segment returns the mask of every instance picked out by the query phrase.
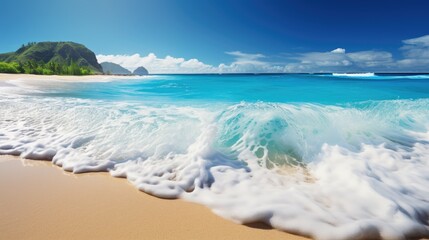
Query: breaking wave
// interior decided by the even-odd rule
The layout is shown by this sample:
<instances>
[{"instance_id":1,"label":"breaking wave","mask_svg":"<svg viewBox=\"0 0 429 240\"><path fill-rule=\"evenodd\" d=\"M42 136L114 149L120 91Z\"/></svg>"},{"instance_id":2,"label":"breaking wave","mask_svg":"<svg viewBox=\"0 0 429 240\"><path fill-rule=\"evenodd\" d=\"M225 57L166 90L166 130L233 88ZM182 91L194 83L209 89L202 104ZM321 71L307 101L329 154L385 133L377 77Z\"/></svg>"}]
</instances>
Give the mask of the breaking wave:
<instances>
[{"instance_id":1,"label":"breaking wave","mask_svg":"<svg viewBox=\"0 0 429 240\"><path fill-rule=\"evenodd\" d=\"M66 170L78 173L92 171L109 171L114 177L125 177L140 190L164 198L182 198L204 204L223 217L242 223L263 222L276 228L324 239L363 238L404 238L429 236L428 220L429 216L429 158L429 99L372 101L334 106L302 103L293 104L257 102L198 107L168 105L152 106L140 103L64 98L41 98L13 96L0 98L0 154L19 155L26 158L49 160Z\"/></svg>"}]
</instances>

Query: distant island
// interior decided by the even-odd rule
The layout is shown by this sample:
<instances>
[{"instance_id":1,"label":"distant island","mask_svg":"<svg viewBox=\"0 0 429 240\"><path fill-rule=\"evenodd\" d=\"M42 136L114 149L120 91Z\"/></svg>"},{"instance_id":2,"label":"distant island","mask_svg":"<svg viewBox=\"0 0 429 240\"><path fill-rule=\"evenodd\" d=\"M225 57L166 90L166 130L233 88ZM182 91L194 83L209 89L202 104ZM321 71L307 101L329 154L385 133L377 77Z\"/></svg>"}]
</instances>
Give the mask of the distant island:
<instances>
[{"instance_id":1,"label":"distant island","mask_svg":"<svg viewBox=\"0 0 429 240\"><path fill-rule=\"evenodd\" d=\"M91 75L95 74L134 75L147 75L148 71L144 67L140 67L133 73L117 64L107 62L99 64L93 51L89 49L82 44L71 42L32 42L25 45L23 44L19 49L14 52L4 53L0 54L0 73L19 73L28 74L51 75Z\"/></svg>"},{"instance_id":2,"label":"distant island","mask_svg":"<svg viewBox=\"0 0 429 240\"><path fill-rule=\"evenodd\" d=\"M132 72L118 64L110 62L102 62L101 65L105 74L112 75L110 74L117 75L148 75L149 73L147 69L145 67L141 66L136 69Z\"/></svg>"},{"instance_id":3,"label":"distant island","mask_svg":"<svg viewBox=\"0 0 429 240\"><path fill-rule=\"evenodd\" d=\"M147 69L142 66L134 70L133 74L136 75L147 75L149 74Z\"/></svg>"},{"instance_id":4,"label":"distant island","mask_svg":"<svg viewBox=\"0 0 429 240\"><path fill-rule=\"evenodd\" d=\"M127 69L123 67L118 64L113 63L109 62L102 62L101 65L104 73L106 74L125 75L130 75L133 73Z\"/></svg>"}]
</instances>

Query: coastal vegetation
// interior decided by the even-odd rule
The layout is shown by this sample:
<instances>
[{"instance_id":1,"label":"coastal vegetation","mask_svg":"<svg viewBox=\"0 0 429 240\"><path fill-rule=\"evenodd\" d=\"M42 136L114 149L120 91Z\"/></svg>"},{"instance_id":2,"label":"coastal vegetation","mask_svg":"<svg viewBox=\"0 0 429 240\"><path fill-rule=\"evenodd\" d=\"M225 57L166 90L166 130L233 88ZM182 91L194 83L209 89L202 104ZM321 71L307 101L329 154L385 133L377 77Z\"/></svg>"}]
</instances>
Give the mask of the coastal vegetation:
<instances>
[{"instance_id":1,"label":"coastal vegetation","mask_svg":"<svg viewBox=\"0 0 429 240\"><path fill-rule=\"evenodd\" d=\"M83 45L72 42L29 42L31 43L21 45L19 49L14 52L4 53L0 54L0 73L16 73L27 74L50 75L89 75L93 74L122 75L145 75L149 74L146 68L142 66L131 72L127 69L117 64L109 62L104 62L99 64L94 53Z\"/></svg>"},{"instance_id":2,"label":"coastal vegetation","mask_svg":"<svg viewBox=\"0 0 429 240\"><path fill-rule=\"evenodd\" d=\"M98 74L103 73L102 66L98 63L94 53L83 45L72 42L42 42L36 43L32 42L21 46L17 51L13 52L0 54L0 73L23 73L27 74L56 75L81 75Z\"/></svg>"},{"instance_id":3,"label":"coastal vegetation","mask_svg":"<svg viewBox=\"0 0 429 240\"><path fill-rule=\"evenodd\" d=\"M33 60L28 61L23 63L19 62L9 62L11 63L4 62L0 62L0 73L22 73L27 74L50 75L86 75L95 74L93 70L86 66L80 67L73 61L69 64L62 64L54 62L45 63L41 62L37 62Z\"/></svg>"}]
</instances>

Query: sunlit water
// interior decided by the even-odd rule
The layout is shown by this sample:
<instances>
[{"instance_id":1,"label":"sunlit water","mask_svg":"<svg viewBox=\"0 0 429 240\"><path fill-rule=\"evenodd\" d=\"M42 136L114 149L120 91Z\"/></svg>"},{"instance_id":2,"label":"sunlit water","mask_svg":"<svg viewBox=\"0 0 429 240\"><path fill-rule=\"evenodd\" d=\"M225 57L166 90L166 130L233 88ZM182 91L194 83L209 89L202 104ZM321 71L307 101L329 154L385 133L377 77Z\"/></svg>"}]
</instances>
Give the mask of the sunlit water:
<instances>
[{"instance_id":1,"label":"sunlit water","mask_svg":"<svg viewBox=\"0 0 429 240\"><path fill-rule=\"evenodd\" d=\"M362 76L301 74L303 75L166 75L150 76L140 79L100 82L34 81L19 80L0 83L0 153L18 155L34 159L48 159L67 170L76 172L97 171L109 171L114 176L127 177L137 188L160 197L173 198L178 197L204 204L223 217L244 223L261 221L283 230L301 233L323 239L346 238L403 238L429 236L429 75L373 75Z\"/></svg>"}]
</instances>

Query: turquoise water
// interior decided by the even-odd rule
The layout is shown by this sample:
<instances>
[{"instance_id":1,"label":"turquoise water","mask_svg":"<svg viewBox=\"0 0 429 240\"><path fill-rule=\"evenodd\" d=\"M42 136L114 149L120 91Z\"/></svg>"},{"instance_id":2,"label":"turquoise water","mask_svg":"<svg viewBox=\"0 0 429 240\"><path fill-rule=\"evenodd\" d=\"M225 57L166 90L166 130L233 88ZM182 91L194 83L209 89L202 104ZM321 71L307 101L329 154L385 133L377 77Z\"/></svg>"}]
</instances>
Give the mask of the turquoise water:
<instances>
[{"instance_id":1,"label":"turquoise water","mask_svg":"<svg viewBox=\"0 0 429 240\"><path fill-rule=\"evenodd\" d=\"M265 102L294 103L302 102L309 103L332 104L340 104L372 100L416 99L429 97L429 75L386 75L371 77L337 77L330 75L300 74L290 74L286 75L161 75L155 76L151 79L122 81L102 83L79 83L71 84L65 89L55 89L50 93L44 93L42 96L73 97L93 99L126 100L166 103L173 102L177 104L193 105L216 102L232 103L241 101L252 102L261 101Z\"/></svg>"},{"instance_id":2,"label":"turquoise water","mask_svg":"<svg viewBox=\"0 0 429 240\"><path fill-rule=\"evenodd\" d=\"M137 188L147 193L166 198L180 198L206 205L218 215L241 223L264 222L278 229L304 234L320 239L395 239L429 237L429 177L429 75L388 74L359 76L353 75L340 76L309 74L289 74L285 75L156 75L133 79L102 82L98 79L75 82L60 80L11 80L0 84L0 154L12 154L27 158L49 160L66 170L75 172L108 171L113 176L126 178Z\"/></svg>"}]
</instances>

